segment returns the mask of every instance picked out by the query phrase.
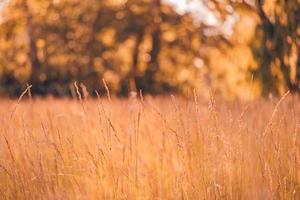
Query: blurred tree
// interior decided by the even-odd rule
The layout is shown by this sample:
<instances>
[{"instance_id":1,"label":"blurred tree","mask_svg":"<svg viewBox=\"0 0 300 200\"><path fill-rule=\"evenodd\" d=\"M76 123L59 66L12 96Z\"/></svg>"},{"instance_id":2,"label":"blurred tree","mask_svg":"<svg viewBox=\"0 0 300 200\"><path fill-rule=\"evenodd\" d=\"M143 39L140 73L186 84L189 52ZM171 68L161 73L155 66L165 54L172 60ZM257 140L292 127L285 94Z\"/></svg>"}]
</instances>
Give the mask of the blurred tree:
<instances>
[{"instance_id":1,"label":"blurred tree","mask_svg":"<svg viewBox=\"0 0 300 200\"><path fill-rule=\"evenodd\" d=\"M259 41L254 41L253 49L260 63L260 68L256 72L265 84L264 85L264 94L269 92L282 93L285 91L278 85L281 83L291 91L294 92L299 92L300 87L299 83L300 73L299 69L300 67L300 53L299 49L300 45L300 1L296 0L284 1L285 0L268 1L256 0L256 6L257 12L261 20L261 24L257 28L257 33ZM264 11L268 9L268 13Z\"/></svg>"},{"instance_id":2,"label":"blurred tree","mask_svg":"<svg viewBox=\"0 0 300 200\"><path fill-rule=\"evenodd\" d=\"M237 13L241 15L246 12L251 14L255 13L259 20L253 40L249 44L258 63L258 67L254 70L250 70L250 73L253 73L255 78L258 78L261 82L262 88L262 92L265 96L271 92L277 94L282 94L287 88L293 92L299 92L299 78L300 74L299 70L300 66L299 62L300 30L300 0L294 0L289 1L281 0L227 0L225 1L211 0L206 1L209 8L216 12L219 17L219 20L224 22L227 18L227 17ZM240 37L238 35L234 35L228 40L225 38L226 43L229 42L230 46L234 47L236 44L232 39ZM218 37L224 38L222 33ZM243 9L242 13L237 11Z\"/></svg>"},{"instance_id":3,"label":"blurred tree","mask_svg":"<svg viewBox=\"0 0 300 200\"><path fill-rule=\"evenodd\" d=\"M200 34L199 30L193 22L192 16L186 15L180 15L173 10L170 6L163 4L160 0L150 1L130 0L125 3L125 8L120 10L118 14L123 16L119 22L119 27L117 35L118 41L122 42L127 40L133 36L135 40L132 55L132 66L129 75L128 87L124 91L140 89L146 92L153 93L172 91L179 89L183 85L181 81L176 80L177 76L181 76L182 72L187 70L191 73L189 79L187 74L184 82L190 82L186 85L195 86L195 73L193 73L196 69L194 65L194 58L199 55ZM189 58L188 63L179 63L184 58ZM175 56L171 55L179 52L175 49L179 49L183 52ZM163 74L166 68L170 74Z\"/></svg>"},{"instance_id":4,"label":"blurred tree","mask_svg":"<svg viewBox=\"0 0 300 200\"><path fill-rule=\"evenodd\" d=\"M104 78L114 93L126 95L131 91L142 89L146 92L153 93L172 91L180 91L187 86L195 87L196 69L194 65L194 59L198 54L200 36L198 28L194 24L191 16L187 15L181 16L170 7L159 0L138 0L118 1L88 0L84 2L79 0L46 0L42 1L34 0L12 0L3 15L3 21L0 26L1 31L0 38L2 42L0 60L2 82L0 90L10 90L12 94L18 93L14 89L27 82L33 85L33 93L42 95L47 94L62 95L70 93L69 86L76 80L84 83L91 92L101 87L102 78Z\"/></svg>"}]
</instances>

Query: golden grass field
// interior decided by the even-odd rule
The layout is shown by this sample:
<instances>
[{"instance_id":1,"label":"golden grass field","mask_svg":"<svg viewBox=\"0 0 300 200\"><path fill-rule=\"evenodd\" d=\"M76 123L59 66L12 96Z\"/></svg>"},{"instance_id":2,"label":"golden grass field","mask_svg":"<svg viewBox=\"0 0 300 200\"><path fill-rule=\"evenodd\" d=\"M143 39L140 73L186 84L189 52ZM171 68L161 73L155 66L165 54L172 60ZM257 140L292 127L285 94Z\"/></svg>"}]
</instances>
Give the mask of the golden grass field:
<instances>
[{"instance_id":1,"label":"golden grass field","mask_svg":"<svg viewBox=\"0 0 300 200\"><path fill-rule=\"evenodd\" d=\"M0 199L119 199L300 199L300 99L291 95L287 95L280 99L262 99L249 102L226 102L219 99L202 100L198 97L187 99L176 97L152 97L124 99L104 98L83 100L61 99L24 99L18 102L14 100L0 100Z\"/></svg>"}]
</instances>

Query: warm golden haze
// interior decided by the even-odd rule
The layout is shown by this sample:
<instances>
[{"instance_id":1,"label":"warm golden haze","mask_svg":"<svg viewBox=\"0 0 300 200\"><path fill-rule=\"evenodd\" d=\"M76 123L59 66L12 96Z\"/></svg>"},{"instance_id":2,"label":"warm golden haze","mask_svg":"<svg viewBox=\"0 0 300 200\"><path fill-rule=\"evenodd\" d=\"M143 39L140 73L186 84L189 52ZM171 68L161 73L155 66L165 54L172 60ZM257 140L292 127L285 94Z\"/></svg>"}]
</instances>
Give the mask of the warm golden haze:
<instances>
[{"instance_id":1,"label":"warm golden haze","mask_svg":"<svg viewBox=\"0 0 300 200\"><path fill-rule=\"evenodd\" d=\"M300 47L300 0L0 0L0 199L34 200L113 199L230 199L257 200L264 199L300 199Z\"/></svg>"}]
</instances>

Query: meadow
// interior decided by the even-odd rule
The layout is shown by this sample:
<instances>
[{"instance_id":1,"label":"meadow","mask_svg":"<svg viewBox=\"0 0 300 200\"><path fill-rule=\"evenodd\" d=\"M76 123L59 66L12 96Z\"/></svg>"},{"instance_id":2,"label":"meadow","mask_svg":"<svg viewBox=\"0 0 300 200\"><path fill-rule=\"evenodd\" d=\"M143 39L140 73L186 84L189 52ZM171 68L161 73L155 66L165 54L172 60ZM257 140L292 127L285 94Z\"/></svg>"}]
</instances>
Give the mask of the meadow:
<instances>
[{"instance_id":1,"label":"meadow","mask_svg":"<svg viewBox=\"0 0 300 200\"><path fill-rule=\"evenodd\" d=\"M188 99L174 96L154 97L149 96L124 99L102 97L97 99L87 98L72 99L64 98L59 99L51 98L42 99L28 98L17 100L1 99L0 105L0 199L147 199L300 199L300 126L299 122L300 104L299 98L288 93L281 98L256 99L250 102L236 101L228 101L212 96L206 100L196 95Z\"/></svg>"}]
</instances>

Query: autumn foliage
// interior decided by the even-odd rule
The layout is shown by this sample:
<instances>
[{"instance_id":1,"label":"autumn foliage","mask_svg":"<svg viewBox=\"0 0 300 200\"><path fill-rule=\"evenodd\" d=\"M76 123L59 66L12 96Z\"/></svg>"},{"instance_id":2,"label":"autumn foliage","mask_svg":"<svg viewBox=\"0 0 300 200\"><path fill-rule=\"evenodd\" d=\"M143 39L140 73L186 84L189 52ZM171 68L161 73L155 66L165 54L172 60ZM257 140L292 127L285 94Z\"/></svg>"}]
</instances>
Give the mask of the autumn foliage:
<instances>
[{"instance_id":1,"label":"autumn foliage","mask_svg":"<svg viewBox=\"0 0 300 200\"><path fill-rule=\"evenodd\" d=\"M32 91L37 95L49 95L62 96L71 95L70 85L76 80L88 86L91 94L97 89L104 90L103 79L107 82L112 94L127 96L133 91L141 90L145 93L155 94L168 93L191 94L195 88L207 96L211 87L224 96L232 98L248 98L249 91L253 97L270 94L281 95L288 90L297 93L299 89L299 20L299 0L286 1L282 0L250 0L232 1L198 0L187 1L187 10L181 11L169 1L155 0L88 0L84 1L76 0L11 0L2 10L0 28L0 94L18 96L28 83L33 85Z\"/></svg>"}]
</instances>

